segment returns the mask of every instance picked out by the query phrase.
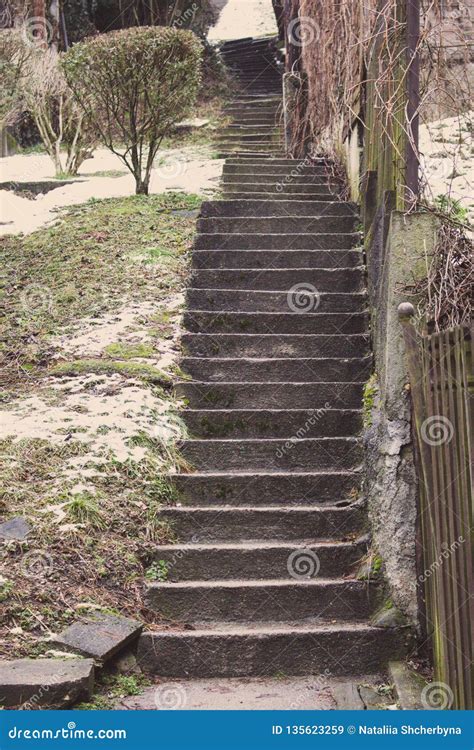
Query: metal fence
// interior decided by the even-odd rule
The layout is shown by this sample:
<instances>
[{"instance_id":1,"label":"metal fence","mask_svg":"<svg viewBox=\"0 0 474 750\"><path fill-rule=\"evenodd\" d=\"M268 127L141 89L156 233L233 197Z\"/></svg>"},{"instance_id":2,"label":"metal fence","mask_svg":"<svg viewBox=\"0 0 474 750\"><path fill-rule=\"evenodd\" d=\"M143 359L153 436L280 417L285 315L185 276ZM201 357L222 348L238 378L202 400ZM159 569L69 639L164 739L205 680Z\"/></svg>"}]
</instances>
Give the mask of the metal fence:
<instances>
[{"instance_id":1,"label":"metal fence","mask_svg":"<svg viewBox=\"0 0 474 750\"><path fill-rule=\"evenodd\" d=\"M446 708L473 709L473 648L472 625L474 621L474 604L471 537L472 533L474 416L473 331L467 327L459 327L430 335L418 335L412 323L413 307L405 303L398 309L403 328L413 407L413 417L419 481L418 578L422 598L424 629L431 646L436 681L443 684Z\"/></svg>"}]
</instances>

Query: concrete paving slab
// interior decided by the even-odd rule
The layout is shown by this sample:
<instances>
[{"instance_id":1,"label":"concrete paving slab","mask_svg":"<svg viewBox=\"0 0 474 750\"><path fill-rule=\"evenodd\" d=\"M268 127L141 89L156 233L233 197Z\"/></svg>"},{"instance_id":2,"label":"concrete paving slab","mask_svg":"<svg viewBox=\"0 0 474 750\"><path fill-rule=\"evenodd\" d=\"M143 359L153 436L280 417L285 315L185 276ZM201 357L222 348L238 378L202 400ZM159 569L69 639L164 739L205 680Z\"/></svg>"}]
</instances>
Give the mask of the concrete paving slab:
<instances>
[{"instance_id":1,"label":"concrete paving slab","mask_svg":"<svg viewBox=\"0 0 474 750\"><path fill-rule=\"evenodd\" d=\"M132 696L121 699L113 708L124 710L334 710L339 709L354 710L364 708L357 690L357 684L377 683L383 680L374 676L349 679L338 679L325 674L315 676L299 678L263 678L172 680L158 682L138 696Z\"/></svg>"}]
</instances>

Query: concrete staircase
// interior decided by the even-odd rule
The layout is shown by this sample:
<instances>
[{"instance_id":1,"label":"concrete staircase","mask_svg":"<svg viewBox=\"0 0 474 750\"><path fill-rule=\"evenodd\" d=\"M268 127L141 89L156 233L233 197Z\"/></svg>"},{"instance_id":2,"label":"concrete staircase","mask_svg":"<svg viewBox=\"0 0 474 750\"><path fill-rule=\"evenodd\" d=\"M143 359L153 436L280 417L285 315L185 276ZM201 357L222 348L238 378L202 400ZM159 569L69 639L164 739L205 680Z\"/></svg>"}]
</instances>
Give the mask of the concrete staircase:
<instances>
[{"instance_id":1,"label":"concrete staircase","mask_svg":"<svg viewBox=\"0 0 474 750\"><path fill-rule=\"evenodd\" d=\"M363 458L361 439L363 386L371 369L364 272L356 206L336 200L324 159L306 166L280 156L267 129L279 106L272 67L257 92L235 106L233 129L249 128L250 116L257 140L250 147L244 136L238 137L223 171L224 200L204 203L198 223L184 324L182 369L193 378L177 384L178 393L189 404L184 413L191 437L181 448L193 471L175 477L181 503L163 509L160 518L170 524L178 542L156 548L153 554L167 572L167 581L149 584L147 602L168 621L162 631L142 635L139 658L146 671L166 677L219 677L320 674L328 669L332 675L373 674L404 652L404 631L373 627L371 617L383 598L377 583L358 580L356 570L368 546L366 509L358 498ZM269 42L246 40L225 45L224 52L253 92L255 72L262 74L264 62L271 53ZM272 95L271 108L265 96L267 84Z\"/></svg>"},{"instance_id":2,"label":"concrete staircase","mask_svg":"<svg viewBox=\"0 0 474 750\"><path fill-rule=\"evenodd\" d=\"M226 43L221 47L221 55L240 86L241 91L225 109L225 113L232 120L230 125L223 130L216 142L220 157L236 156L259 157L263 156L272 157L281 154L282 144L281 112L282 68L278 60L278 53L273 41L268 39L254 40L243 39ZM243 190L244 197L247 198L247 191Z\"/></svg>"}]
</instances>

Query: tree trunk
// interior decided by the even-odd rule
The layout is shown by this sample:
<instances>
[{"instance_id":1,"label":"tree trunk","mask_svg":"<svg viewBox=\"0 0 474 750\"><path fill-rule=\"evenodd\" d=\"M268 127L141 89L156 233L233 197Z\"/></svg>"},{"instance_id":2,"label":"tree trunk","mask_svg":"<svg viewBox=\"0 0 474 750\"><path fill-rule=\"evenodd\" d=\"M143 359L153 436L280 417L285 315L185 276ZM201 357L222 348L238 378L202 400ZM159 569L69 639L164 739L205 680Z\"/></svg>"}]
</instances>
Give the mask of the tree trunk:
<instances>
[{"instance_id":1,"label":"tree trunk","mask_svg":"<svg viewBox=\"0 0 474 750\"><path fill-rule=\"evenodd\" d=\"M148 196L149 192L149 180L141 180L141 178L136 178L136 187L135 191L136 195L144 195Z\"/></svg>"}]
</instances>

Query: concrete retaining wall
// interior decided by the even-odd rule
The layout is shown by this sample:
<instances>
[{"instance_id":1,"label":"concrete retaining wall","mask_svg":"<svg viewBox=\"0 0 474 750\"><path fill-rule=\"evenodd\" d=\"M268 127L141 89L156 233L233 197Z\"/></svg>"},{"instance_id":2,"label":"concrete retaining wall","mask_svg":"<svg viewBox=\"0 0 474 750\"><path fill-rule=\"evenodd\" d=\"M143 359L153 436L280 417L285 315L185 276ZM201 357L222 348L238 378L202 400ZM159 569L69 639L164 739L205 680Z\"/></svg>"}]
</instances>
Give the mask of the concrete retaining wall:
<instances>
[{"instance_id":1,"label":"concrete retaining wall","mask_svg":"<svg viewBox=\"0 0 474 750\"><path fill-rule=\"evenodd\" d=\"M415 277L425 274L425 257L433 248L436 238L437 220L429 213L415 213L408 215L394 211L385 217L389 223L386 233L377 221L369 238L368 265L372 270L370 288L372 316L372 330L377 380L377 392L371 414L371 424L365 431L366 457L366 494L368 498L374 545L384 562L386 575L392 601L411 621L417 622L417 603L415 553L415 535L417 486L413 455L408 379L405 367L403 337L397 314L398 305L407 299L401 288Z\"/></svg>"}]
</instances>

